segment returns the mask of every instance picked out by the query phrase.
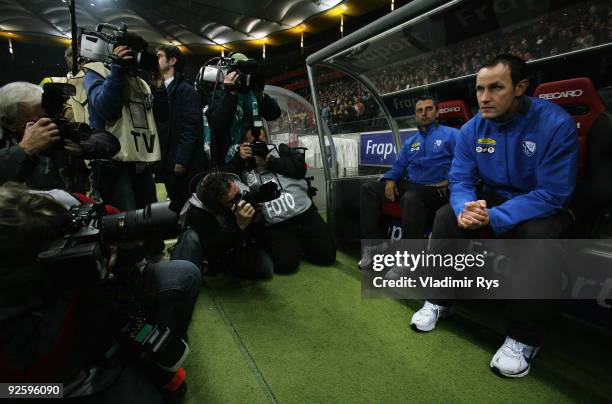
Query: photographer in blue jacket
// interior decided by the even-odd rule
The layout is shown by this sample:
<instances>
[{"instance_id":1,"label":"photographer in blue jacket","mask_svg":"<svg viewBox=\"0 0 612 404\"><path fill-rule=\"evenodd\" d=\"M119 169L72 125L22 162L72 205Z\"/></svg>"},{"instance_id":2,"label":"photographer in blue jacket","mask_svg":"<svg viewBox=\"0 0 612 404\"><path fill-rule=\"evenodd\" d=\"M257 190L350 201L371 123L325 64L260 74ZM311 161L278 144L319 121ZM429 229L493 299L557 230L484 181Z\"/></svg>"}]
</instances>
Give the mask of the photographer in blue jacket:
<instances>
[{"instance_id":1,"label":"photographer in blue jacket","mask_svg":"<svg viewBox=\"0 0 612 404\"><path fill-rule=\"evenodd\" d=\"M449 177L451 194L450 203L437 211L431 239L439 239L438 245L442 245L444 239L479 239L483 229L505 238L555 239L567 232L573 220L567 207L575 187L578 152L576 123L570 115L552 102L524 96L529 84L525 62L516 56L501 54L479 69L476 80L476 95L481 111L461 128ZM521 377L527 375L541 339L556 314L556 305L551 301L512 300L508 302L509 328L506 340L494 356L490 365L497 374L508 377ZM412 317L411 326L416 331L432 331L439 317L449 314L451 300L429 301ZM525 268L536 277L538 268Z\"/></svg>"}]
</instances>

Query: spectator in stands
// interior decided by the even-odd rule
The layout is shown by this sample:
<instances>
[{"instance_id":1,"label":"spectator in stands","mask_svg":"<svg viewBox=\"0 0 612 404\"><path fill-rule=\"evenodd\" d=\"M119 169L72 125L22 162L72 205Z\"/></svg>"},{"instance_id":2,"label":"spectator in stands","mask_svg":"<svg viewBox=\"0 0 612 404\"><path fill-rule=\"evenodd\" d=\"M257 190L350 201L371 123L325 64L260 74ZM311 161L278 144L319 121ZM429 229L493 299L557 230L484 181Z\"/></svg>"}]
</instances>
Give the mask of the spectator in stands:
<instances>
[{"instance_id":1,"label":"spectator in stands","mask_svg":"<svg viewBox=\"0 0 612 404\"><path fill-rule=\"evenodd\" d=\"M158 182L164 183L171 202L170 208L178 213L191 195L190 184L192 177L207 170L207 159L204 153L202 115L199 96L191 84L187 82L181 74L184 63L184 56L176 46L164 45L157 48L157 54L160 72L163 77L163 86L160 79L153 90L154 98L161 102L167 100L169 109L168 114L156 114L161 151L161 159ZM167 119L161 120L159 115Z\"/></svg>"},{"instance_id":2,"label":"spectator in stands","mask_svg":"<svg viewBox=\"0 0 612 404\"><path fill-rule=\"evenodd\" d=\"M453 250L447 239L480 238L479 229L485 229L505 238L560 238L569 228L573 219L566 208L575 186L578 149L575 120L560 107L548 101L525 96L528 83L525 61L515 56L500 54L477 71L476 94L481 111L462 127L449 176L451 194L450 203L438 210L433 227L432 242L434 252ZM551 301L512 300L508 302L510 322L507 339L491 360L491 368L502 376L519 377L527 375L543 334L557 311ZM424 306L412 316L411 325L416 331L430 331L434 329L439 318L449 313L451 301L426 301ZM541 268L525 268L531 272Z\"/></svg>"},{"instance_id":3,"label":"spectator in stands","mask_svg":"<svg viewBox=\"0 0 612 404\"><path fill-rule=\"evenodd\" d=\"M452 160L458 129L437 124L438 106L432 96L423 96L418 98L415 107L415 119L419 130L405 141L398 158L390 169L378 182L369 182L362 185L360 195L360 218L362 239L374 239L385 238L381 226L382 203L399 201L403 209L402 222L402 239L422 239L430 222L429 218L442 206L448 202L448 173ZM359 265L363 267L369 263L369 257L365 256Z\"/></svg>"}]
</instances>

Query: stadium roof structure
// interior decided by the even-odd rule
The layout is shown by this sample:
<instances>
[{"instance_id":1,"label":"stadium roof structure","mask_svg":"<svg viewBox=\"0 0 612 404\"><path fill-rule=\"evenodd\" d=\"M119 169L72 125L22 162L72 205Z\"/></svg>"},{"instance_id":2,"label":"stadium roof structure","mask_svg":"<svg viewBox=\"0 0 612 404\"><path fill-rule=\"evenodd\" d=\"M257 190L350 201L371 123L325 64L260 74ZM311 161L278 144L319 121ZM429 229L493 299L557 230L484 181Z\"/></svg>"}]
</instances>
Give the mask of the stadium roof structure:
<instances>
[{"instance_id":1,"label":"stadium roof structure","mask_svg":"<svg viewBox=\"0 0 612 404\"><path fill-rule=\"evenodd\" d=\"M305 30L304 22L315 17L332 17L347 12L347 7L351 7L349 14L363 14L388 2L384 0L363 1L339 0L260 0L256 1L240 0L75 0L78 27L94 28L100 23L120 24L126 23L129 31L137 33L153 44L172 44L186 47L192 51L213 46L224 47L228 44L263 41L268 36L290 31L297 32ZM0 0L0 35L5 36L15 35L25 37L52 37L65 41L70 40L70 19L67 0ZM327 28L324 21L319 21L315 24L308 24L308 31L316 32Z\"/></svg>"}]
</instances>

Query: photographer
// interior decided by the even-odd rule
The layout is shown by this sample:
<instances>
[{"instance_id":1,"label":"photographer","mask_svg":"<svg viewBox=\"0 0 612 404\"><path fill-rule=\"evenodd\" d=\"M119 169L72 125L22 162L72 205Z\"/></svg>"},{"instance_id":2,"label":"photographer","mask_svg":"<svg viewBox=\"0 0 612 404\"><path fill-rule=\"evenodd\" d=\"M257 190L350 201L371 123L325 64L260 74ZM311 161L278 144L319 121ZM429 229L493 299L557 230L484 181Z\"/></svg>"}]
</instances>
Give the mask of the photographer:
<instances>
[{"instance_id":1,"label":"photographer","mask_svg":"<svg viewBox=\"0 0 612 404\"><path fill-rule=\"evenodd\" d=\"M112 135L102 130L84 131L79 144L65 136L43 108L43 89L28 82L14 82L0 88L0 121L1 125L0 142L0 184L10 181L21 182L34 189L45 189L60 188L83 193L87 182L86 174L79 168L83 166L83 159L108 158L118 152L120 145Z\"/></svg>"},{"instance_id":2,"label":"photographer","mask_svg":"<svg viewBox=\"0 0 612 404\"><path fill-rule=\"evenodd\" d=\"M253 125L254 117L253 106L256 105L258 112L258 118L261 117L269 121L277 119L281 114L280 108L275 100L263 92L265 84L265 80L261 72L256 71L255 61L240 53L234 53L231 57L233 67L225 77L222 89L218 89L211 94L206 114L211 131L211 154L213 159L218 167L224 167L233 157L236 152L245 131Z\"/></svg>"},{"instance_id":3,"label":"photographer","mask_svg":"<svg viewBox=\"0 0 612 404\"><path fill-rule=\"evenodd\" d=\"M137 55L145 53L148 44L141 37L123 32L122 44L115 44L110 59L110 70L101 62L88 63L82 68L86 71L85 80L85 87L87 91L89 118L92 127L109 130L119 141L122 149L110 160L98 160L93 163L95 182L94 187L104 201L124 211L143 207L149 203L156 202L156 193L152 165L160 160L160 148L154 116L151 91L147 83L137 76L141 68L137 63ZM157 69L156 65L145 68ZM167 109L167 104L162 107Z\"/></svg>"},{"instance_id":4,"label":"photographer","mask_svg":"<svg viewBox=\"0 0 612 404\"><path fill-rule=\"evenodd\" d=\"M301 257L317 265L331 265L335 260L336 253L335 244L329 229L319 214L308 193L308 185L305 179L306 167L303 154L292 149L285 144L281 144L278 151L275 146L264 144L265 134L262 130L259 136L255 137L249 129L245 135L244 140L229 166L233 172L239 173L244 182L252 189L256 189L273 180L281 191L280 197L264 203L263 210L266 226L263 235L265 246L273 261L275 273L291 273L297 270ZM255 132L261 129L253 128Z\"/></svg>"},{"instance_id":5,"label":"photographer","mask_svg":"<svg viewBox=\"0 0 612 404\"><path fill-rule=\"evenodd\" d=\"M247 187L240 183L239 178L234 174L214 171L206 175L199 183L196 192L189 201L186 211L182 213L184 230L172 255L172 259L185 259L199 265L205 260L208 264L208 268L202 268L213 273L226 273L235 277L251 279L270 279L273 275L273 263L259 241L261 234L261 223L256 223L256 208L241 198Z\"/></svg>"},{"instance_id":6,"label":"photographer","mask_svg":"<svg viewBox=\"0 0 612 404\"><path fill-rule=\"evenodd\" d=\"M131 330L136 330L132 321L135 306L145 313L145 323L169 328L174 336L171 346L186 346L178 339L185 336L199 291L200 273L191 263L175 261L148 265L143 270L140 282L129 283L121 275L100 281L101 269L118 274L126 268L113 268L118 249L120 261L122 246L101 245L102 251L109 250L106 260L96 255L96 265L73 268L60 262L53 265L41 259L41 252L46 252L67 234L74 234L73 223L66 208L80 203L70 194L63 191L36 193L14 186L2 186L0 190L0 300L0 380L7 382L55 382L64 384L64 397L79 397L79 403L126 402L161 403L163 399L184 393L184 372L178 368L185 356L178 358L176 373L158 367L158 356L139 359L141 353L124 332L124 326L129 325ZM165 347L160 352L168 353Z\"/></svg>"}]
</instances>

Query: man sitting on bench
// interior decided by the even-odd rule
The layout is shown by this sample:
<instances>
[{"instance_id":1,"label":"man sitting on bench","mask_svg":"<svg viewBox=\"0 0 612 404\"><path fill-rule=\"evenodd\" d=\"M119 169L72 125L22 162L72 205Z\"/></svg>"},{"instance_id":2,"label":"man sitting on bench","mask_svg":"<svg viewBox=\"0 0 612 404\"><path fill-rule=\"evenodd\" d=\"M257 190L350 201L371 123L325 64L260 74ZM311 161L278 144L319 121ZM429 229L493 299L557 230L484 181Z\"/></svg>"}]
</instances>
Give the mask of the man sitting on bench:
<instances>
[{"instance_id":1,"label":"man sitting on bench","mask_svg":"<svg viewBox=\"0 0 612 404\"><path fill-rule=\"evenodd\" d=\"M442 206L448 202L448 173L453 157L455 144L459 131L453 128L437 124L438 105L432 96L422 96L417 101L415 107L415 119L419 130L406 140L397 159L390 170L377 182L366 183L361 187L360 198L360 224L363 239L380 239L385 238L384 232L381 228L382 211L381 204L385 201L399 201L403 209L402 220L402 239L418 239L423 238L428 226L428 219ZM364 257L359 264L360 268L366 266L368 259Z\"/></svg>"}]
</instances>

